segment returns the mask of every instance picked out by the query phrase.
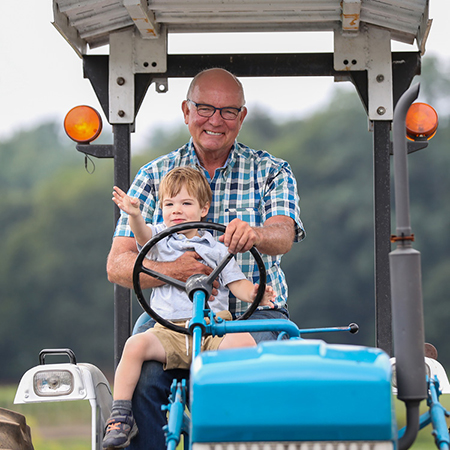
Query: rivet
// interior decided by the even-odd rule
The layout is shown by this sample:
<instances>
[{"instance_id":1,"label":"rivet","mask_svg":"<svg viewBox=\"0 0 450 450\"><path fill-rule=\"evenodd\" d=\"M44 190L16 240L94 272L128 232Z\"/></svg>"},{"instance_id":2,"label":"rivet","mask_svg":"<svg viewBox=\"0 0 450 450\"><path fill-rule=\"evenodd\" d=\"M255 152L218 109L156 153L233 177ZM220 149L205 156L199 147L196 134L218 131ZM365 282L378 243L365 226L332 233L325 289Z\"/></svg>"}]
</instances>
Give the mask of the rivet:
<instances>
[{"instance_id":1,"label":"rivet","mask_svg":"<svg viewBox=\"0 0 450 450\"><path fill-rule=\"evenodd\" d=\"M125 116L125 112L123 110L119 110L117 114L118 114L119 117L123 117Z\"/></svg>"},{"instance_id":2,"label":"rivet","mask_svg":"<svg viewBox=\"0 0 450 450\"><path fill-rule=\"evenodd\" d=\"M380 115L380 116L385 114L386 112L386 108L382 106L381 106L377 108L377 114Z\"/></svg>"},{"instance_id":3,"label":"rivet","mask_svg":"<svg viewBox=\"0 0 450 450\"><path fill-rule=\"evenodd\" d=\"M377 74L376 81L379 83L383 82L385 78L384 75L380 74L378 76Z\"/></svg>"},{"instance_id":4,"label":"rivet","mask_svg":"<svg viewBox=\"0 0 450 450\"><path fill-rule=\"evenodd\" d=\"M122 86L123 85L125 84L125 79L122 77L118 77L116 81L118 85Z\"/></svg>"}]
</instances>

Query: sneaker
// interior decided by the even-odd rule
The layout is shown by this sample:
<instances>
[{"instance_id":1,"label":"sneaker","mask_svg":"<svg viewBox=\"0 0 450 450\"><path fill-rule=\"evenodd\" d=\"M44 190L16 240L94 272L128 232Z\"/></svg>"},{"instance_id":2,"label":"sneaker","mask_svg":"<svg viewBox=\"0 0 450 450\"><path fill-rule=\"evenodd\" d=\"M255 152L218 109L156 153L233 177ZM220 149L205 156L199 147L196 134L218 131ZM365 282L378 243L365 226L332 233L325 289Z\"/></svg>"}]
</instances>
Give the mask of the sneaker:
<instances>
[{"instance_id":1,"label":"sneaker","mask_svg":"<svg viewBox=\"0 0 450 450\"><path fill-rule=\"evenodd\" d=\"M111 449L124 448L129 446L131 439L137 435L138 431L133 415L114 415L106 422L106 432L103 441L103 449Z\"/></svg>"}]
</instances>

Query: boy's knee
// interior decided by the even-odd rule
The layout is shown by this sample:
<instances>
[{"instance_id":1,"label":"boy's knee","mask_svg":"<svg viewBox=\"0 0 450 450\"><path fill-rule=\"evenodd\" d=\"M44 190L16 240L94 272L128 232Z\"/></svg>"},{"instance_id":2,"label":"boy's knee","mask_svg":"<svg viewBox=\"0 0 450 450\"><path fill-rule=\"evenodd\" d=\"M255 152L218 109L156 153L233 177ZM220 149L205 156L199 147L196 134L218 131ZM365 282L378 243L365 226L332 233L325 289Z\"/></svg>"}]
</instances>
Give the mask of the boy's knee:
<instances>
[{"instance_id":1,"label":"boy's knee","mask_svg":"<svg viewBox=\"0 0 450 450\"><path fill-rule=\"evenodd\" d=\"M239 333L235 334L228 334L223 340L219 348L224 349L234 348L249 347L256 346L256 343L250 333Z\"/></svg>"},{"instance_id":2,"label":"boy's knee","mask_svg":"<svg viewBox=\"0 0 450 450\"><path fill-rule=\"evenodd\" d=\"M256 342L255 341L250 333L242 333L242 337L241 338L243 346L244 347L249 347L256 346Z\"/></svg>"},{"instance_id":3,"label":"boy's knee","mask_svg":"<svg viewBox=\"0 0 450 450\"><path fill-rule=\"evenodd\" d=\"M139 334L129 337L127 340L124 347L124 353L131 355L135 354L137 352L139 353L144 347L145 343L143 338L143 334Z\"/></svg>"}]
</instances>

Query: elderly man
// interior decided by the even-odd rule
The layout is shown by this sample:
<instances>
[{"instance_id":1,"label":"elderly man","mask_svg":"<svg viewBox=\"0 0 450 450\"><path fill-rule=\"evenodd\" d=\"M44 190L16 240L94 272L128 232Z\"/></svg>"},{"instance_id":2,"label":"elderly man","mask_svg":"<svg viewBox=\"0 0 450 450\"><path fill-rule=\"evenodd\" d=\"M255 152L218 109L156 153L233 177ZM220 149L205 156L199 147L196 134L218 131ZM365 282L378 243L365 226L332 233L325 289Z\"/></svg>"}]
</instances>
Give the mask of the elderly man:
<instances>
[{"instance_id":1,"label":"elderly man","mask_svg":"<svg viewBox=\"0 0 450 450\"><path fill-rule=\"evenodd\" d=\"M129 191L129 195L140 198L144 218L149 223L156 224L163 221L158 202L158 189L160 181L167 172L177 166L193 166L203 171L209 182L213 193L213 199L207 220L226 225L226 231L219 239L237 256L237 260L246 276L256 284L259 277L248 251L252 246L256 246L263 256L267 271L267 281L276 292L275 309L258 309L249 319L288 318L287 305L287 287L284 274L280 267L281 256L290 250L293 242L300 241L304 234L299 208L296 181L288 163L261 150L257 151L235 141L247 114L243 89L239 80L226 70L215 68L203 71L192 80L186 99L182 103L184 118L191 135L190 141L182 147L149 163L140 169ZM163 371L160 363L151 361L144 364L140 380L133 398L133 409L140 434L131 442L130 449L149 449L160 450L165 447L162 427L166 422L165 415L160 410L161 405L167 403L170 385L174 378L189 378L189 372L184 370ZM136 244L125 213L118 222L107 266L109 281L132 288L132 273L137 254ZM187 252L174 262L145 262L154 270L184 281L193 274L209 274L213 269L201 263L199 255L194 252ZM236 317L248 306L234 298L230 298L230 311ZM142 288L149 288L162 284L157 279L142 276ZM276 333L262 332L253 334L256 342L276 338ZM144 327L153 326L153 321L149 321Z\"/></svg>"}]
</instances>

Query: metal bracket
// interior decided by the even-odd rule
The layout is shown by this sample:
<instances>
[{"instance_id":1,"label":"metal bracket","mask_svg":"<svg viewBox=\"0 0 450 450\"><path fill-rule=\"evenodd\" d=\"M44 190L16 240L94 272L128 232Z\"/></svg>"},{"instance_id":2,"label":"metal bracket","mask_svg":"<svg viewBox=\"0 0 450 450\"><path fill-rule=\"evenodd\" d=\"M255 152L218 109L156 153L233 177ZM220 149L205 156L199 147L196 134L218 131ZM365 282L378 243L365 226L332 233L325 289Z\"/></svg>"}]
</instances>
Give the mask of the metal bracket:
<instances>
[{"instance_id":1,"label":"metal bracket","mask_svg":"<svg viewBox=\"0 0 450 450\"><path fill-rule=\"evenodd\" d=\"M146 39L140 34L135 33L134 40L134 47L135 51L134 58L134 73L165 73L167 70L167 30L165 26L161 25L158 37L153 39Z\"/></svg>"},{"instance_id":2,"label":"metal bracket","mask_svg":"<svg viewBox=\"0 0 450 450\"><path fill-rule=\"evenodd\" d=\"M160 36L156 39L145 39L131 27L125 30L110 34L109 82L109 124L130 124L134 122L136 113L135 94L135 73L165 73L167 69L167 33L165 27L161 27ZM167 80L159 82L164 88L157 92L167 92Z\"/></svg>"},{"instance_id":3,"label":"metal bracket","mask_svg":"<svg viewBox=\"0 0 450 450\"><path fill-rule=\"evenodd\" d=\"M123 0L123 4L127 10L131 18L135 24L140 33L143 38L148 39L154 38L159 36L159 26L155 19L153 12L148 9L147 0Z\"/></svg>"},{"instance_id":4,"label":"metal bracket","mask_svg":"<svg viewBox=\"0 0 450 450\"><path fill-rule=\"evenodd\" d=\"M132 27L123 31L110 34L109 82L109 124L130 124L134 122L135 116L135 84L133 68L134 54L134 32Z\"/></svg>"},{"instance_id":5,"label":"metal bracket","mask_svg":"<svg viewBox=\"0 0 450 450\"><path fill-rule=\"evenodd\" d=\"M334 35L334 70L339 71L367 71L368 89L368 115L370 120L378 120L389 121L393 119L393 85L390 40L390 32L377 26L362 26L359 34L355 35L343 34L341 30L336 29Z\"/></svg>"},{"instance_id":6,"label":"metal bracket","mask_svg":"<svg viewBox=\"0 0 450 450\"><path fill-rule=\"evenodd\" d=\"M360 24L361 0L342 0L342 12L341 16L342 24L342 28L343 34L352 34L358 33Z\"/></svg>"},{"instance_id":7,"label":"metal bracket","mask_svg":"<svg viewBox=\"0 0 450 450\"><path fill-rule=\"evenodd\" d=\"M158 93L164 93L168 91L168 79L166 78L153 78L153 82L155 83L155 91Z\"/></svg>"}]
</instances>

